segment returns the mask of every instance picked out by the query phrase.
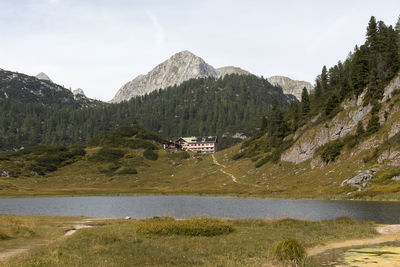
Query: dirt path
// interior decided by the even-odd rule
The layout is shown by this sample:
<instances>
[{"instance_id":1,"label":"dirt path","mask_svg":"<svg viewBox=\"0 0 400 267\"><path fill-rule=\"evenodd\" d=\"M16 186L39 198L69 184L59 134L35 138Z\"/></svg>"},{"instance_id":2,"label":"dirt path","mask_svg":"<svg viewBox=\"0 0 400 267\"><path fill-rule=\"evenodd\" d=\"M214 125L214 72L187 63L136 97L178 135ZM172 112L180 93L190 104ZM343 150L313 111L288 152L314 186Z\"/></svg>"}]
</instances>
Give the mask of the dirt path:
<instances>
[{"instance_id":1,"label":"dirt path","mask_svg":"<svg viewBox=\"0 0 400 267\"><path fill-rule=\"evenodd\" d=\"M367 246L396 241L400 241L400 225L387 225L383 226L376 227L377 232L381 234L380 236L374 238L364 239L352 240L348 240L321 245L308 249L307 252L309 256L313 256L324 252L328 250L342 248L357 246Z\"/></svg>"},{"instance_id":2,"label":"dirt path","mask_svg":"<svg viewBox=\"0 0 400 267\"><path fill-rule=\"evenodd\" d=\"M10 257L24 253L33 248L38 246L47 245L53 242L55 242L54 241L43 244L36 244L25 247L16 248L12 249L7 249L3 251L0 251L0 262L4 261ZM80 229L89 228L94 227L91 225L87 225L96 221L100 221L108 218L92 218L90 219L84 219L81 221L73 222L72 229L68 231L62 236L59 238L64 238L72 235L77 232L76 231Z\"/></svg>"},{"instance_id":3,"label":"dirt path","mask_svg":"<svg viewBox=\"0 0 400 267\"><path fill-rule=\"evenodd\" d=\"M219 170L221 171L221 172L230 177L231 177L233 182L235 183L249 186L260 187L259 185L246 183L242 183L236 180L238 179L232 174L224 170L224 169L228 168L226 166L218 162L214 154L211 154L211 155L213 159L214 164L218 165L219 166L223 168Z\"/></svg>"},{"instance_id":4,"label":"dirt path","mask_svg":"<svg viewBox=\"0 0 400 267\"><path fill-rule=\"evenodd\" d=\"M221 172L231 177L233 182L235 183L239 183L236 178L233 174L229 173L224 170L227 167L224 165L219 163L215 157L215 155L214 154L210 155L212 156L214 164L215 164L223 168L224 169L220 169Z\"/></svg>"}]
</instances>

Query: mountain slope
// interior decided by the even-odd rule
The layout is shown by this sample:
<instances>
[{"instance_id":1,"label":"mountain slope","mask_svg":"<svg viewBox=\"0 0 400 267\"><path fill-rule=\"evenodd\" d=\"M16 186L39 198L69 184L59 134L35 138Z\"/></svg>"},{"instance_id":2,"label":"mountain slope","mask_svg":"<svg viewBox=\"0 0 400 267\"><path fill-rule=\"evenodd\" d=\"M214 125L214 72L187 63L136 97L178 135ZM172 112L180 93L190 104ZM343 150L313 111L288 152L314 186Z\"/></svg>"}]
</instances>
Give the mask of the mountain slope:
<instances>
[{"instance_id":1,"label":"mountain slope","mask_svg":"<svg viewBox=\"0 0 400 267\"><path fill-rule=\"evenodd\" d=\"M66 107L71 107L80 108L94 106L100 104L100 102L84 97L75 100L73 93L69 90L52 82L47 76L39 75L39 78L30 76L23 74L4 70L0 70L0 101L2 100L13 101L19 103L35 103L49 105L58 105Z\"/></svg>"},{"instance_id":2,"label":"mountain slope","mask_svg":"<svg viewBox=\"0 0 400 267\"><path fill-rule=\"evenodd\" d=\"M266 79L272 84L276 86L280 86L285 94L289 94L294 95L300 102L301 98L301 94L304 87L308 90L309 94L313 88L312 84L308 82L304 81L301 81L293 80L287 77L283 76L272 76Z\"/></svg>"},{"instance_id":3,"label":"mountain slope","mask_svg":"<svg viewBox=\"0 0 400 267\"><path fill-rule=\"evenodd\" d=\"M216 69L218 77L218 78L222 77L226 75L232 74L247 75L252 75L251 73L238 67L231 66L227 66L225 67L218 68Z\"/></svg>"},{"instance_id":4,"label":"mountain slope","mask_svg":"<svg viewBox=\"0 0 400 267\"><path fill-rule=\"evenodd\" d=\"M195 78L213 77L217 77L218 75L215 69L211 66L207 64L204 60L188 51L183 51L174 55L170 58L157 66L155 68L145 75L140 75L133 80L124 85L110 102L115 103L130 99L135 96L147 94L157 89L163 89L167 87L180 84L184 81Z\"/></svg>"},{"instance_id":5,"label":"mountain slope","mask_svg":"<svg viewBox=\"0 0 400 267\"><path fill-rule=\"evenodd\" d=\"M38 74L35 76L35 77L41 80L44 80L52 82L52 81L47 74L46 74L42 72Z\"/></svg>"}]
</instances>

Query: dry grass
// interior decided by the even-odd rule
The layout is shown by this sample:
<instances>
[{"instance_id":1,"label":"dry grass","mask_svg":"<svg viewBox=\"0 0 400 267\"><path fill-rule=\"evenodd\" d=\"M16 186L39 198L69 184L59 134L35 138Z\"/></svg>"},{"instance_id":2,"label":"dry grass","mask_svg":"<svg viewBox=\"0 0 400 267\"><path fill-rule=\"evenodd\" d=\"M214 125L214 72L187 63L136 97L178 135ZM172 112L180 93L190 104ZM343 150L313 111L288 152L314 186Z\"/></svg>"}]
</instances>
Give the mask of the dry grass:
<instances>
[{"instance_id":1,"label":"dry grass","mask_svg":"<svg viewBox=\"0 0 400 267\"><path fill-rule=\"evenodd\" d=\"M21 255L7 262L4 266L258 266L274 261L267 253L275 242L287 238L295 238L306 247L335 240L354 238L371 237L376 235L372 224L366 223L359 223L349 219L345 219L316 222L293 220L266 220L254 219L218 220L218 224L231 225L235 230L227 234L206 236L181 235L180 233L171 233L165 235L142 233L136 230L142 225L163 222L163 227L183 225L170 218L155 218L153 219L121 220L109 220L98 227L80 230L76 234L45 247L36 249L25 255ZM199 219L191 219L197 223Z\"/></svg>"}]
</instances>

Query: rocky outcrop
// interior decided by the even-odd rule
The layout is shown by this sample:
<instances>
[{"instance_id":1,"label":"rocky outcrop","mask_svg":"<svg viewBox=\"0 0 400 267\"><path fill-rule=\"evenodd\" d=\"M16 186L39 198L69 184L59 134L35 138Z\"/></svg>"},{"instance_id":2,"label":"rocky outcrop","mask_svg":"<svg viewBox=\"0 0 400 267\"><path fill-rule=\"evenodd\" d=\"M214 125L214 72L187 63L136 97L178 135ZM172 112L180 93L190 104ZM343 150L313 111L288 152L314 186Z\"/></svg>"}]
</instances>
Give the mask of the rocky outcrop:
<instances>
[{"instance_id":1,"label":"rocky outcrop","mask_svg":"<svg viewBox=\"0 0 400 267\"><path fill-rule=\"evenodd\" d=\"M37 78L41 80L43 80L52 82L52 81L47 74L46 74L42 72L41 72L35 76Z\"/></svg>"},{"instance_id":2,"label":"rocky outcrop","mask_svg":"<svg viewBox=\"0 0 400 267\"><path fill-rule=\"evenodd\" d=\"M354 177L344 180L341 184L342 187L346 185L347 185L358 188L358 190L360 190L366 186L369 180L371 180L378 169L374 168L370 170L362 170L358 171L357 175L354 176Z\"/></svg>"},{"instance_id":3,"label":"rocky outcrop","mask_svg":"<svg viewBox=\"0 0 400 267\"><path fill-rule=\"evenodd\" d=\"M188 51L183 51L174 55L170 58L157 66L155 68L145 75L140 75L131 81L125 84L110 102L115 103L127 100L135 96L144 95L158 89L163 89L172 86L181 84L183 82L193 78L212 77L218 78L218 73L212 66L208 64L201 58Z\"/></svg>"},{"instance_id":4,"label":"rocky outcrop","mask_svg":"<svg viewBox=\"0 0 400 267\"><path fill-rule=\"evenodd\" d=\"M308 82L304 81L301 81L293 80L287 77L283 76L273 76L268 78L268 80L272 85L276 86L280 86L285 94L289 94L294 95L300 102L303 88L306 88L310 93L313 88L312 84Z\"/></svg>"},{"instance_id":5,"label":"rocky outcrop","mask_svg":"<svg viewBox=\"0 0 400 267\"><path fill-rule=\"evenodd\" d=\"M385 89L384 91L384 95L381 101L382 102L386 101L388 99L392 96L393 92L397 90L400 90L400 72L389 84Z\"/></svg>"},{"instance_id":6,"label":"rocky outcrop","mask_svg":"<svg viewBox=\"0 0 400 267\"><path fill-rule=\"evenodd\" d=\"M76 90L72 91L73 95L75 96L80 95L85 96L85 94L83 90L84 89L78 88Z\"/></svg>"},{"instance_id":7,"label":"rocky outcrop","mask_svg":"<svg viewBox=\"0 0 400 267\"><path fill-rule=\"evenodd\" d=\"M251 75L251 73L238 67L230 66L225 66L227 67L223 67L216 69L218 77L219 78L223 77L223 76L232 74L247 75Z\"/></svg>"},{"instance_id":8,"label":"rocky outcrop","mask_svg":"<svg viewBox=\"0 0 400 267\"><path fill-rule=\"evenodd\" d=\"M370 111L373 108L370 105L358 107L353 110L347 110L338 115L331 121L329 125L319 125L309 130L302 134L296 133L299 137L293 146L281 155L281 160L291 162L297 164L312 158L317 149L321 146L340 137L343 137L350 133L356 126L358 122L362 120Z\"/></svg>"}]
</instances>

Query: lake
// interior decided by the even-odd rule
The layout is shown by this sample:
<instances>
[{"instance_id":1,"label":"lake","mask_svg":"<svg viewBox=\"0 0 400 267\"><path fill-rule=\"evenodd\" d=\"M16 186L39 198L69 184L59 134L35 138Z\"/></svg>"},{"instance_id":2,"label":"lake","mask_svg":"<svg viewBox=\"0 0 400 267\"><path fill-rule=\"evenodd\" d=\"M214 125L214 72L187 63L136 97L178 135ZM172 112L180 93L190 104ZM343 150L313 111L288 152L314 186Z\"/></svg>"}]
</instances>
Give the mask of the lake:
<instances>
[{"instance_id":1,"label":"lake","mask_svg":"<svg viewBox=\"0 0 400 267\"><path fill-rule=\"evenodd\" d=\"M185 196L99 196L97 197L57 197L35 198L0 198L0 214L14 214L60 216L116 217L122 217L129 216L133 218L160 216L169 216L177 218L182 218L205 215L214 217L233 218L292 218L310 220L332 219L344 216L348 216L360 221L374 221L382 223L400 223L400 202L339 201L319 200L294 200L215 197Z\"/></svg>"}]
</instances>

